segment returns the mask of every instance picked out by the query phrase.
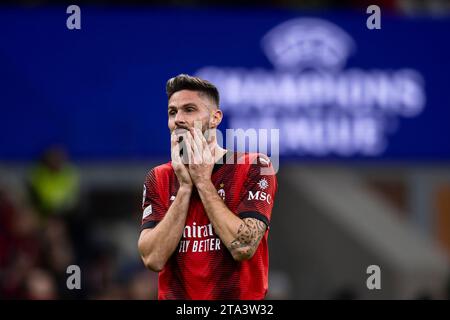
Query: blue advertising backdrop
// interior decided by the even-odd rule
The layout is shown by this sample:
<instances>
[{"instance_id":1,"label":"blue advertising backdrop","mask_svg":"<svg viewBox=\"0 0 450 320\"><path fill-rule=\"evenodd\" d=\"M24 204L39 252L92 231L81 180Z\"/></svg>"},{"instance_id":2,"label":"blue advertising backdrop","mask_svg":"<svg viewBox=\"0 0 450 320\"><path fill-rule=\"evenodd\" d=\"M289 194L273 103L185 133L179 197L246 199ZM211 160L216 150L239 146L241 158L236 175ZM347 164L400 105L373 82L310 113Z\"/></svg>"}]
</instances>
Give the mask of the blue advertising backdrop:
<instances>
[{"instance_id":1,"label":"blue advertising backdrop","mask_svg":"<svg viewBox=\"0 0 450 320\"><path fill-rule=\"evenodd\" d=\"M352 159L418 161L450 160L450 43L449 39L450 19L410 18L382 15L381 30L367 30L365 12L341 13L253 10L134 8L117 9L81 6L81 30L69 30L66 26L66 7L27 9L1 8L0 13L0 96L1 119L0 134L0 159L10 161L34 158L49 144L64 144L73 158L80 160L102 160L143 159L169 156L169 133L167 127L167 99L165 95L165 81L179 73L195 74L207 78L219 86L225 118L220 128L257 128L279 129L281 157L296 159Z\"/></svg>"}]
</instances>

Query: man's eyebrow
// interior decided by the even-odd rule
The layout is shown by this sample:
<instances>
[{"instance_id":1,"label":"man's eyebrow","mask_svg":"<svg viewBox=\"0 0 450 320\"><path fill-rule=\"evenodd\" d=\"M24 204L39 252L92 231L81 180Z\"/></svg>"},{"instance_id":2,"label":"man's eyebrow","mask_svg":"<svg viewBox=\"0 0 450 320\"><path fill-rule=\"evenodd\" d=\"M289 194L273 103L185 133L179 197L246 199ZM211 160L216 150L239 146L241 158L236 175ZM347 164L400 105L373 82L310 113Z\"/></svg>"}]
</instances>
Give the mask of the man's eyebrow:
<instances>
[{"instance_id":1,"label":"man's eyebrow","mask_svg":"<svg viewBox=\"0 0 450 320\"><path fill-rule=\"evenodd\" d=\"M197 106L195 103L191 102L184 104L178 108L194 107L198 107ZM169 105L168 108L169 109L178 109L177 107L173 105Z\"/></svg>"}]
</instances>

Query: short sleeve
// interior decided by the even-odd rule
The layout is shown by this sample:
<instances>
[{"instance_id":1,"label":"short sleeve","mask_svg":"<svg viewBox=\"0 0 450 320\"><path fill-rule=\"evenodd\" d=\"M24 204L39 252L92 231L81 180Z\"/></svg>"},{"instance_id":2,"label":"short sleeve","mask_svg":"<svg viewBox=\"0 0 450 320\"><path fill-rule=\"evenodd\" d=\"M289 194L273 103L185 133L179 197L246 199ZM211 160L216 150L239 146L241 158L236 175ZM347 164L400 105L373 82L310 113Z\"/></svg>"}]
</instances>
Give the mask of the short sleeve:
<instances>
[{"instance_id":1,"label":"short sleeve","mask_svg":"<svg viewBox=\"0 0 450 320\"><path fill-rule=\"evenodd\" d=\"M156 226L158 222L162 220L168 209L168 207L162 199L161 194L161 189L158 184L158 180L155 173L153 168L147 175L143 187L142 214L141 229L152 228Z\"/></svg>"},{"instance_id":2,"label":"short sleeve","mask_svg":"<svg viewBox=\"0 0 450 320\"><path fill-rule=\"evenodd\" d=\"M271 163L269 157L258 155L256 163L250 164L250 165L240 202L237 209L237 213L240 218L255 218L261 220L269 227L273 207L277 188L277 179Z\"/></svg>"}]
</instances>

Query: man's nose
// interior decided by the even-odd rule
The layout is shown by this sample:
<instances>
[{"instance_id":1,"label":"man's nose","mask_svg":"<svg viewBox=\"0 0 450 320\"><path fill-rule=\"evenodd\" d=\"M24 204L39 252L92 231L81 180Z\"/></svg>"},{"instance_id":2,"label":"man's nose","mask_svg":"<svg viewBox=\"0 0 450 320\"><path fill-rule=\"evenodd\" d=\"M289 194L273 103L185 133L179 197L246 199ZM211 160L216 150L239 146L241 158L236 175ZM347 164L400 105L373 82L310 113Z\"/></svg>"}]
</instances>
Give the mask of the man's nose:
<instances>
[{"instance_id":1,"label":"man's nose","mask_svg":"<svg viewBox=\"0 0 450 320\"><path fill-rule=\"evenodd\" d=\"M188 124L187 123L185 120L184 115L183 117L182 113L178 112L177 113L175 117L175 123L177 127L184 127Z\"/></svg>"}]
</instances>

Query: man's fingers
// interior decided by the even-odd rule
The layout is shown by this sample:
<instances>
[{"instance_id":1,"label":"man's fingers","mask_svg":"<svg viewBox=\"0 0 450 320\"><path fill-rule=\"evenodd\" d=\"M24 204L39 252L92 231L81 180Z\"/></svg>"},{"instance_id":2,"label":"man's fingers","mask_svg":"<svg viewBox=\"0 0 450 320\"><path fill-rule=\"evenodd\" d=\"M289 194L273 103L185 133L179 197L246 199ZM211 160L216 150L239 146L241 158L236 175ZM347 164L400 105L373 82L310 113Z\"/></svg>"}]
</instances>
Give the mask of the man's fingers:
<instances>
[{"instance_id":1,"label":"man's fingers","mask_svg":"<svg viewBox=\"0 0 450 320\"><path fill-rule=\"evenodd\" d=\"M178 142L178 140L176 139L178 139L177 135L173 132L171 135L171 148L173 148Z\"/></svg>"},{"instance_id":2,"label":"man's fingers","mask_svg":"<svg viewBox=\"0 0 450 320\"><path fill-rule=\"evenodd\" d=\"M202 134L200 129L196 128L194 128L192 134L194 138L194 140L196 144L200 151L201 149L202 151L203 145L201 138L202 136L203 138L203 134Z\"/></svg>"},{"instance_id":3,"label":"man's fingers","mask_svg":"<svg viewBox=\"0 0 450 320\"><path fill-rule=\"evenodd\" d=\"M211 131L208 135L208 140L206 141L209 147L210 145L212 148L216 145L217 139L216 134Z\"/></svg>"},{"instance_id":4,"label":"man's fingers","mask_svg":"<svg viewBox=\"0 0 450 320\"><path fill-rule=\"evenodd\" d=\"M171 137L171 150L172 150L178 145L177 141L177 137L174 132L173 134L172 132Z\"/></svg>"},{"instance_id":5,"label":"man's fingers","mask_svg":"<svg viewBox=\"0 0 450 320\"><path fill-rule=\"evenodd\" d=\"M189 142L192 148L193 158L193 164L202 164L202 155L201 148L198 147L197 142L196 142L194 137L193 137L191 132L187 132L188 136Z\"/></svg>"},{"instance_id":6,"label":"man's fingers","mask_svg":"<svg viewBox=\"0 0 450 320\"><path fill-rule=\"evenodd\" d=\"M180 151L180 147L179 144L177 144L172 147L171 154L172 162L177 163L181 163Z\"/></svg>"},{"instance_id":7,"label":"man's fingers","mask_svg":"<svg viewBox=\"0 0 450 320\"><path fill-rule=\"evenodd\" d=\"M184 135L178 135L174 133L172 133L171 138L171 147L172 161L176 163L188 163L189 161L190 160L186 160L189 154L189 151L185 143L186 139L185 139ZM183 152L183 156L181 155L181 151Z\"/></svg>"},{"instance_id":8,"label":"man's fingers","mask_svg":"<svg viewBox=\"0 0 450 320\"><path fill-rule=\"evenodd\" d=\"M208 142L203 134L201 130L197 129L195 131L195 136L197 144L200 146L203 151L207 149L209 150L209 146Z\"/></svg>"},{"instance_id":9,"label":"man's fingers","mask_svg":"<svg viewBox=\"0 0 450 320\"><path fill-rule=\"evenodd\" d=\"M171 140L172 142L173 155L172 157L174 161L179 161L185 164L213 164L215 159L214 158L214 154L205 138L202 133L201 129L197 128L191 128L180 136L181 135L172 134ZM183 137L183 141L181 144L179 141L180 137ZM183 156L180 156L180 151L183 150Z\"/></svg>"},{"instance_id":10,"label":"man's fingers","mask_svg":"<svg viewBox=\"0 0 450 320\"><path fill-rule=\"evenodd\" d=\"M196 142L199 147L199 149L201 152L202 162L206 164L213 164L215 159L214 158L213 153L209 146L207 141L202 132L202 131L196 128L195 131L195 136Z\"/></svg>"},{"instance_id":11,"label":"man's fingers","mask_svg":"<svg viewBox=\"0 0 450 320\"><path fill-rule=\"evenodd\" d=\"M195 151L196 149L201 157L202 154L202 150L203 150L201 141L198 135L198 129L196 128L192 128L190 131L190 133L193 139L193 145Z\"/></svg>"},{"instance_id":12,"label":"man's fingers","mask_svg":"<svg viewBox=\"0 0 450 320\"><path fill-rule=\"evenodd\" d=\"M214 158L210 149L208 143L201 130L195 127L194 132L194 136L196 144L198 147L201 157L202 163L207 164L213 164L214 162Z\"/></svg>"},{"instance_id":13,"label":"man's fingers","mask_svg":"<svg viewBox=\"0 0 450 320\"><path fill-rule=\"evenodd\" d=\"M194 157L193 142L192 137L191 137L189 132L187 132L185 141L187 154L187 158L188 160L187 164L194 164Z\"/></svg>"}]
</instances>

